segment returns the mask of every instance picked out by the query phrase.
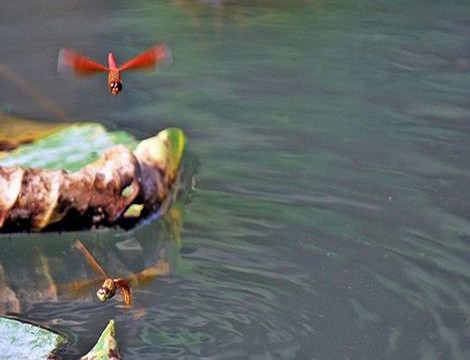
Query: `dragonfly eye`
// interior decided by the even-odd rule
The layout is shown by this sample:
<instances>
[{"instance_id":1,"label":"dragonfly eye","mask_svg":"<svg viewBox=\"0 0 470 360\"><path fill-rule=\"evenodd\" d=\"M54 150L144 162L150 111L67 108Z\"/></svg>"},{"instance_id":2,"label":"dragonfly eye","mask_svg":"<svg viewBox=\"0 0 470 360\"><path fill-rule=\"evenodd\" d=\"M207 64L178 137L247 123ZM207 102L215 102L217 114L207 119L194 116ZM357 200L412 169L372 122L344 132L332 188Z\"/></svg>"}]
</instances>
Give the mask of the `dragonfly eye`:
<instances>
[{"instance_id":1,"label":"dragonfly eye","mask_svg":"<svg viewBox=\"0 0 470 360\"><path fill-rule=\"evenodd\" d=\"M113 81L109 83L109 88L110 92L114 95L117 95L121 90L122 92L122 83L118 81Z\"/></svg>"}]
</instances>

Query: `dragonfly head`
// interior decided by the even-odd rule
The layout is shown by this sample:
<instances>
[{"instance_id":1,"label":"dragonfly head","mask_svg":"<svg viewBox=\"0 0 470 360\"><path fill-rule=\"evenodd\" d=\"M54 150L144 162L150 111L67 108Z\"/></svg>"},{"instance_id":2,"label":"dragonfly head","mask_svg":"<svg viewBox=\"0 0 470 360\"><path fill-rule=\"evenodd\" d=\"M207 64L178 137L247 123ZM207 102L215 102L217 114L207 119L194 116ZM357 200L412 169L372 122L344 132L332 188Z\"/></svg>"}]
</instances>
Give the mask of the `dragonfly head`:
<instances>
[{"instance_id":1,"label":"dragonfly head","mask_svg":"<svg viewBox=\"0 0 470 360\"><path fill-rule=\"evenodd\" d=\"M116 292L116 288L115 284L113 280L108 278L107 280L106 278L102 285L98 290L96 294L98 298L101 302L104 302L108 300L114 296Z\"/></svg>"},{"instance_id":2,"label":"dragonfly head","mask_svg":"<svg viewBox=\"0 0 470 360\"><path fill-rule=\"evenodd\" d=\"M112 95L117 95L121 92L123 87L122 88L122 83L119 81L112 81L110 82L109 83L109 91L110 91Z\"/></svg>"}]
</instances>

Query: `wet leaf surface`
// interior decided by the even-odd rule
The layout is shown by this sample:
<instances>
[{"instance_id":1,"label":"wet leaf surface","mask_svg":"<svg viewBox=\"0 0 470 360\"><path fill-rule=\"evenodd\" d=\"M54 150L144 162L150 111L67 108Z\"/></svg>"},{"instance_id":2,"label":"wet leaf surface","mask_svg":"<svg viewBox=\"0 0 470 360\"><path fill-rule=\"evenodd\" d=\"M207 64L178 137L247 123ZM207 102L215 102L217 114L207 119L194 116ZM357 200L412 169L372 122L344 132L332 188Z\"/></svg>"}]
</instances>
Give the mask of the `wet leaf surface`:
<instances>
[{"instance_id":1,"label":"wet leaf surface","mask_svg":"<svg viewBox=\"0 0 470 360\"><path fill-rule=\"evenodd\" d=\"M90 351L90 352L83 356L81 360L116 360L120 359L116 338L114 320L110 320L107 326L103 331L100 337L94 347Z\"/></svg>"},{"instance_id":2,"label":"wet leaf surface","mask_svg":"<svg viewBox=\"0 0 470 360\"><path fill-rule=\"evenodd\" d=\"M6 155L6 153L0 160L0 166L11 166L15 165L26 167L57 169L63 169L69 171L74 171L79 169L90 162L98 158L100 154L114 145L118 144L122 144L130 148L136 146L137 140L132 136L126 132L120 131L113 132L106 130L104 126L96 123L77 123L75 124L68 124L67 127L51 127L48 132L44 131L42 134L48 136L38 136L38 140L20 147ZM18 126L16 121L12 129ZM32 121L31 124L38 124Z\"/></svg>"},{"instance_id":3,"label":"wet leaf surface","mask_svg":"<svg viewBox=\"0 0 470 360\"><path fill-rule=\"evenodd\" d=\"M0 348L1 350L0 359L46 359L52 351L56 349L65 339L63 336L39 326L27 323L11 318L0 317Z\"/></svg>"}]
</instances>

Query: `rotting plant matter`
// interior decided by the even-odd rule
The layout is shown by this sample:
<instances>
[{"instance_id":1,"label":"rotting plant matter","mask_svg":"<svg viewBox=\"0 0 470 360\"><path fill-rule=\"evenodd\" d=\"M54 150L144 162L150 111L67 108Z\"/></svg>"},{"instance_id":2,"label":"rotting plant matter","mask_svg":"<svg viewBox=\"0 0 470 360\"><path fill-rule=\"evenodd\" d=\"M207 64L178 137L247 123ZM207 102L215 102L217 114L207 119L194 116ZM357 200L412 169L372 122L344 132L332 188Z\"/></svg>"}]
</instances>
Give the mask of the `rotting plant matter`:
<instances>
[{"instance_id":1,"label":"rotting plant matter","mask_svg":"<svg viewBox=\"0 0 470 360\"><path fill-rule=\"evenodd\" d=\"M143 140L133 152L122 145L116 145L105 152L95 161L72 173L60 170L25 168L17 166L0 167L0 230L6 231L19 230L41 230L51 225L64 223L71 219L82 227L91 227L116 223L124 217L127 210L134 205L138 212L132 211L134 217L143 216L159 208L175 179L185 145L185 135L180 129L170 128L151 138Z\"/></svg>"}]
</instances>

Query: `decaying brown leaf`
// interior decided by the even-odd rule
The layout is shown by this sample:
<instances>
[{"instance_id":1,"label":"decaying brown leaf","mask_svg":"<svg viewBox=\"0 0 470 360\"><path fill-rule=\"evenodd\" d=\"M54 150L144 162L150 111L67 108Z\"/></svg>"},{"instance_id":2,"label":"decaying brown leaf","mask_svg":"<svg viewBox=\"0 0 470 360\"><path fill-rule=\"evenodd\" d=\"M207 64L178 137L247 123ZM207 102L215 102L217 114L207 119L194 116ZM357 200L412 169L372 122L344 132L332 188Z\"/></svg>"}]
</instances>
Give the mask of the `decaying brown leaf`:
<instances>
[{"instance_id":1,"label":"decaying brown leaf","mask_svg":"<svg viewBox=\"0 0 470 360\"><path fill-rule=\"evenodd\" d=\"M85 166L81 170L71 173L61 170L23 168L15 166L0 167L0 227L3 231L18 230L41 230L51 225L65 222L78 224L82 227L87 227L112 224L118 221L131 205L139 205L141 210L138 215L144 215L158 208L167 195L176 174L184 147L185 139L183 132L178 129L167 129L156 136L142 141L134 152L122 145L115 146L108 150L97 160ZM180 143L175 145L172 141L176 141ZM178 155L174 154L176 148Z\"/></svg>"}]
</instances>

